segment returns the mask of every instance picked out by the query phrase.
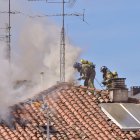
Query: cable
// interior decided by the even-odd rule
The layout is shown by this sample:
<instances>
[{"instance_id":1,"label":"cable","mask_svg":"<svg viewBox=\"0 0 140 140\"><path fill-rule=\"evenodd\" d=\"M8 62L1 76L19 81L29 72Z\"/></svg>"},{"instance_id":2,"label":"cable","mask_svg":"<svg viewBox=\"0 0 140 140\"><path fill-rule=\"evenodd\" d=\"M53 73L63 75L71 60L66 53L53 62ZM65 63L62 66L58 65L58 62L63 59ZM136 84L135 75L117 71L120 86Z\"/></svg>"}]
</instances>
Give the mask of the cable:
<instances>
[{"instance_id":1,"label":"cable","mask_svg":"<svg viewBox=\"0 0 140 140\"><path fill-rule=\"evenodd\" d=\"M95 78L96 81L103 90L104 90L104 89L100 82Z\"/></svg>"},{"instance_id":2,"label":"cable","mask_svg":"<svg viewBox=\"0 0 140 140\"><path fill-rule=\"evenodd\" d=\"M17 11L13 11L9 13L13 14L19 14L21 12ZM6 14L10 12L4 11L0 11L0 14Z\"/></svg>"},{"instance_id":3,"label":"cable","mask_svg":"<svg viewBox=\"0 0 140 140\"><path fill-rule=\"evenodd\" d=\"M8 28L0 28L0 30L6 29Z\"/></svg>"}]
</instances>

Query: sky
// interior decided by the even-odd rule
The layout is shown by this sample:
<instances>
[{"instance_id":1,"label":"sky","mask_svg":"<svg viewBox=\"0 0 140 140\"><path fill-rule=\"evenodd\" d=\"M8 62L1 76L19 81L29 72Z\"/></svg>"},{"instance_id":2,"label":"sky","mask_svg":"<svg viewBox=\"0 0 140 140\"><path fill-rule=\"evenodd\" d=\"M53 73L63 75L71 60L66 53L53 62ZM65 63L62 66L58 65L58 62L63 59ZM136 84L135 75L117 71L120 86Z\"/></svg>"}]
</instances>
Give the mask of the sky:
<instances>
[{"instance_id":1,"label":"sky","mask_svg":"<svg viewBox=\"0 0 140 140\"><path fill-rule=\"evenodd\" d=\"M66 33L68 37L70 42L76 46L82 48L82 53L80 58L86 59L93 62L96 66L96 78L100 83L102 80L102 75L100 72L100 66L106 66L112 71L117 71L119 76L119 77L126 78L126 83L128 88L132 86L140 86L139 72L140 72L140 38L140 0L77 0L74 6L72 7L68 4L66 4L66 13L83 13L83 9L85 9L85 22L82 21L82 17L69 16L65 18L65 25ZM12 6L12 10L17 10L21 11L29 15L57 14L62 12L62 4L49 4L44 1L40 1L30 2L26 0L19 0L22 1L23 7L16 7ZM61 27L62 17L47 17L52 21L56 23L57 25ZM14 20L12 20L13 30L12 28L13 34L18 34L16 30L14 30ZM99 84L95 81L96 88L100 88ZM23 15L23 19L28 18ZM30 13L26 12L30 10ZM13 36L13 42L15 41ZM55 1L51 0L49 1Z\"/></svg>"}]
</instances>

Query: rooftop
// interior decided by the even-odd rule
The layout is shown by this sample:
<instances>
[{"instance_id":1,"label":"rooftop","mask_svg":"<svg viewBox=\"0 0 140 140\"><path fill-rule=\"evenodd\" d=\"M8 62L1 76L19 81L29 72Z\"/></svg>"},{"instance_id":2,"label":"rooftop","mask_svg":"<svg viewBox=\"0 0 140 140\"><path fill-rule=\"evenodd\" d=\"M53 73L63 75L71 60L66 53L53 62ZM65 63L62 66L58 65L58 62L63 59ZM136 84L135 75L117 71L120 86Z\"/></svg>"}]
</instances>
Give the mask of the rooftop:
<instances>
[{"instance_id":1,"label":"rooftop","mask_svg":"<svg viewBox=\"0 0 140 140\"><path fill-rule=\"evenodd\" d=\"M48 107L44 106L43 102L45 102L49 105L50 111L50 134L51 140L95 140L93 139L100 140L121 140L123 139L128 140L139 139L140 134L140 130L134 131L123 131L106 116L101 109L100 103L110 103L108 92L104 90L96 90L92 95L93 89L88 89L82 86L76 86L67 84L63 83L65 84L60 84L56 85L45 91L44 91L34 98L33 101L27 101L18 105L12 106L12 111L13 117L12 126L16 126L13 128L11 127L4 122L1 123L0 128L0 140L42 140L47 137L46 133L46 129L45 127L47 123L47 113ZM135 99L129 98L129 102L133 102L138 103L139 101Z\"/></svg>"}]
</instances>

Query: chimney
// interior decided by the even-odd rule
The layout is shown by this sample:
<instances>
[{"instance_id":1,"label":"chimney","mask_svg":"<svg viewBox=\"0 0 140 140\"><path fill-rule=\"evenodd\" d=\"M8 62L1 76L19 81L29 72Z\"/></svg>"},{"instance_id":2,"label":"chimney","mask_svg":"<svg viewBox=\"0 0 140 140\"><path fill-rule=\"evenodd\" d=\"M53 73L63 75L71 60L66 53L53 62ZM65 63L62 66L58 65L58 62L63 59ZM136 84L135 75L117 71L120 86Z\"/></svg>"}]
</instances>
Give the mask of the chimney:
<instances>
[{"instance_id":1,"label":"chimney","mask_svg":"<svg viewBox=\"0 0 140 140\"><path fill-rule=\"evenodd\" d=\"M140 86L132 86L130 92L131 92L131 96L135 96L135 95L140 93Z\"/></svg>"},{"instance_id":2,"label":"chimney","mask_svg":"<svg viewBox=\"0 0 140 140\"><path fill-rule=\"evenodd\" d=\"M113 102L127 102L128 100L128 89L126 87L125 82L126 78L115 78L111 80L111 89L110 87L109 92L110 100Z\"/></svg>"}]
</instances>

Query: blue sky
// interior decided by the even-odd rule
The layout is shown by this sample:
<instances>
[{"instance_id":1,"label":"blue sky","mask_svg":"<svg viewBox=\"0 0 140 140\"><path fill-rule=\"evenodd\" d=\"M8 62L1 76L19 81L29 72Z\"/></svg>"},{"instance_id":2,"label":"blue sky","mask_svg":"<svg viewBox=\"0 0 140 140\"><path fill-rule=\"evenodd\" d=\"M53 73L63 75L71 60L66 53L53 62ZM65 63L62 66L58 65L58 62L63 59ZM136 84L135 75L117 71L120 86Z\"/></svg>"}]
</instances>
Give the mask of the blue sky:
<instances>
[{"instance_id":1,"label":"blue sky","mask_svg":"<svg viewBox=\"0 0 140 140\"><path fill-rule=\"evenodd\" d=\"M127 78L126 82L128 87L133 86L139 86L140 84L139 71L140 73L140 61L139 63L140 57L140 1L136 0L132 1L133 0L77 0L77 2L73 8L66 6L66 10L68 13L75 12L82 12L82 9L86 9L86 13L85 18L88 24L84 23L80 18L74 17L66 17L66 29L70 39L72 43L82 48L83 52L81 58L84 58L94 62L96 65L96 69L97 73L96 78L100 81L102 81L102 76L99 70L102 65L106 65L108 67L113 71L114 70L118 71L119 76ZM60 5L50 4L47 6L43 3L39 2L36 7L36 4L34 4L36 10L41 11L48 13L59 13L61 9ZM56 24L61 25L61 18L52 18L58 23ZM97 83L95 82L96 86L99 87Z\"/></svg>"},{"instance_id":2,"label":"blue sky","mask_svg":"<svg viewBox=\"0 0 140 140\"><path fill-rule=\"evenodd\" d=\"M102 79L102 75L99 70L101 66L106 65L110 70L114 71L118 71L119 77L123 77L127 78L126 82L128 87L133 86L139 86L140 84L139 71L140 73L140 61L139 63L140 57L140 0L81 0L77 0L76 4L71 8L66 4L66 12L71 13L75 12L82 13L83 9L86 9L85 18L88 24L84 22L78 17L66 17L66 32L72 44L76 45L82 49L82 53L81 57L89 60L96 64L96 70L97 74L96 77L101 83ZM31 13L42 14L56 14L61 12L61 4L47 4L43 2L27 2L29 3ZM50 17L50 20L52 20L58 24L58 26L61 26L61 17ZM95 82L96 86L99 87L99 85Z\"/></svg>"}]
</instances>

